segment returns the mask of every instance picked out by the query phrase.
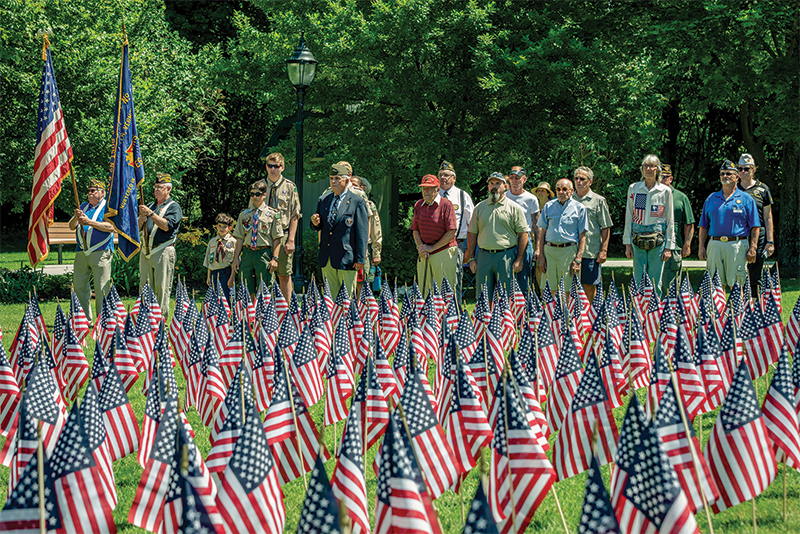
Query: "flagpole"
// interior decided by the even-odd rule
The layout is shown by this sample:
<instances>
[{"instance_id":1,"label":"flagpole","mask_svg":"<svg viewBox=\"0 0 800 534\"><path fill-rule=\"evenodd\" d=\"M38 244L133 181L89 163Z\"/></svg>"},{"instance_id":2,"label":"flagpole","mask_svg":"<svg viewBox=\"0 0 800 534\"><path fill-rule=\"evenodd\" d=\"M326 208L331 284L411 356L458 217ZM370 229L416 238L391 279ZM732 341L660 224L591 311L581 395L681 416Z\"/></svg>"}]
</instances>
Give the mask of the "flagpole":
<instances>
[{"instance_id":1,"label":"flagpole","mask_svg":"<svg viewBox=\"0 0 800 534\"><path fill-rule=\"evenodd\" d=\"M39 510L39 526L41 534L46 534L47 530L46 522L45 499L44 465L44 455L43 444L41 435L42 425L42 421L39 421L37 427L37 450L38 484ZM18 433L22 434L22 424L20 424L18 428Z\"/></svg>"},{"instance_id":2,"label":"flagpole","mask_svg":"<svg viewBox=\"0 0 800 534\"><path fill-rule=\"evenodd\" d=\"M292 389L292 384L288 369L288 359L286 358L282 346L279 351L284 360L283 364L285 379L286 379L288 395L290 402L291 410L295 429L295 433L298 450L298 454L301 464L302 477L305 491L307 491L308 487L305 477L305 464L300 437L299 426L294 401L294 397Z\"/></svg>"},{"instance_id":3,"label":"flagpole","mask_svg":"<svg viewBox=\"0 0 800 534\"><path fill-rule=\"evenodd\" d=\"M367 466L368 438L368 431L369 411L368 407L369 389L369 360L370 356L368 354L365 364L366 371L365 394L364 407L363 405L364 412L363 445L364 465Z\"/></svg>"},{"instance_id":4,"label":"flagpole","mask_svg":"<svg viewBox=\"0 0 800 534\"><path fill-rule=\"evenodd\" d=\"M678 408L684 428L685 437L688 443L697 482L708 524L710 534L714 534L713 526L710 515L708 502L702 482L701 471L689 429L689 425L682 397L672 363L670 359L666 358L670 374L670 378L676 397L678 404Z\"/></svg>"},{"instance_id":5,"label":"flagpole","mask_svg":"<svg viewBox=\"0 0 800 534\"><path fill-rule=\"evenodd\" d=\"M509 492L511 507L512 531L517 533L516 518L516 509L514 495L513 473L511 467L511 456L508 437L508 413L509 407L507 401L504 412L504 421L506 444L505 444L508 454L507 465L509 488ZM506 401L509 399L507 388L507 383L508 365L506 365L503 374L503 394Z\"/></svg>"},{"instance_id":6,"label":"flagpole","mask_svg":"<svg viewBox=\"0 0 800 534\"><path fill-rule=\"evenodd\" d=\"M783 467L783 505L782 509L783 515L783 521L785 522L786 520L787 494L786 465L784 462Z\"/></svg>"}]
</instances>

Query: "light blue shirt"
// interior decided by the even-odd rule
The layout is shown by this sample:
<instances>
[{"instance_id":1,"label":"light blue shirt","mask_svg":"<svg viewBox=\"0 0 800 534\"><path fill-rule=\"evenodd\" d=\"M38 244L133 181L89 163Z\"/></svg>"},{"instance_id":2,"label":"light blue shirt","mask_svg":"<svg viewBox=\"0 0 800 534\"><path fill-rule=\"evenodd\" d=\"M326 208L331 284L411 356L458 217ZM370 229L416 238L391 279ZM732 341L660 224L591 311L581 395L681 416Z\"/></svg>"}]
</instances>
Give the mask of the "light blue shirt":
<instances>
[{"instance_id":1,"label":"light blue shirt","mask_svg":"<svg viewBox=\"0 0 800 534\"><path fill-rule=\"evenodd\" d=\"M547 203L541 211L537 222L537 226L546 230L545 241L549 243L560 244L569 242L574 243L578 242L580 234L588 230L587 210L581 203L570 198L563 205L555 198Z\"/></svg>"}]
</instances>

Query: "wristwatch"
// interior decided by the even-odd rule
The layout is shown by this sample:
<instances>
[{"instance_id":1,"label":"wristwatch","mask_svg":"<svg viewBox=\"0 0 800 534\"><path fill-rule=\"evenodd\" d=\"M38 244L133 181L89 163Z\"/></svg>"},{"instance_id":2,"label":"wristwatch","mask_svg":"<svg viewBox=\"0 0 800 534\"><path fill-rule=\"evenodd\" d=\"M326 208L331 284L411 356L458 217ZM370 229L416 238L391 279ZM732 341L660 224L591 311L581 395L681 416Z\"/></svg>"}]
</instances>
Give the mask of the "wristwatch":
<instances>
[{"instance_id":1,"label":"wristwatch","mask_svg":"<svg viewBox=\"0 0 800 534\"><path fill-rule=\"evenodd\" d=\"M276 261L278 261L279 257L278 259L278 256L273 256L272 259Z\"/></svg>"}]
</instances>

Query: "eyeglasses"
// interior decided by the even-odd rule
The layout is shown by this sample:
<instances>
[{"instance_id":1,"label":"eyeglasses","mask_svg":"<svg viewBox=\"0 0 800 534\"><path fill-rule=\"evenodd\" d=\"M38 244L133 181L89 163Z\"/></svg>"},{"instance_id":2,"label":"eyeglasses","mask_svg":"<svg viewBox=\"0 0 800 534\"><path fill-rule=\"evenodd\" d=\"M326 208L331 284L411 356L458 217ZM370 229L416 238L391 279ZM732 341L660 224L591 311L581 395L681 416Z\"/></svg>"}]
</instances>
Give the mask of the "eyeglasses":
<instances>
[{"instance_id":1,"label":"eyeglasses","mask_svg":"<svg viewBox=\"0 0 800 534\"><path fill-rule=\"evenodd\" d=\"M563 188L556 187L556 192L570 192L571 190L571 188Z\"/></svg>"},{"instance_id":2,"label":"eyeglasses","mask_svg":"<svg viewBox=\"0 0 800 534\"><path fill-rule=\"evenodd\" d=\"M646 169L656 169L659 167L656 165L647 164L642 166L642 167Z\"/></svg>"},{"instance_id":3,"label":"eyeglasses","mask_svg":"<svg viewBox=\"0 0 800 534\"><path fill-rule=\"evenodd\" d=\"M276 169L280 168L280 165L278 164L267 164L267 168L270 169Z\"/></svg>"},{"instance_id":4,"label":"eyeglasses","mask_svg":"<svg viewBox=\"0 0 800 534\"><path fill-rule=\"evenodd\" d=\"M164 185L156 185L155 184L154 189L159 190L163 190L168 189L168 186Z\"/></svg>"},{"instance_id":5,"label":"eyeglasses","mask_svg":"<svg viewBox=\"0 0 800 534\"><path fill-rule=\"evenodd\" d=\"M720 172L720 175L721 177L734 176L737 174L733 172Z\"/></svg>"},{"instance_id":6,"label":"eyeglasses","mask_svg":"<svg viewBox=\"0 0 800 534\"><path fill-rule=\"evenodd\" d=\"M751 167L737 167L737 171L741 173L748 173L752 171L754 169Z\"/></svg>"},{"instance_id":7,"label":"eyeglasses","mask_svg":"<svg viewBox=\"0 0 800 534\"><path fill-rule=\"evenodd\" d=\"M96 188L89 188L88 191L89 194L94 193L100 190Z\"/></svg>"},{"instance_id":8,"label":"eyeglasses","mask_svg":"<svg viewBox=\"0 0 800 534\"><path fill-rule=\"evenodd\" d=\"M574 179L576 182L579 181L588 181L588 177L578 176L574 177Z\"/></svg>"},{"instance_id":9,"label":"eyeglasses","mask_svg":"<svg viewBox=\"0 0 800 534\"><path fill-rule=\"evenodd\" d=\"M259 192L250 192L250 197L260 197L265 195L265 193Z\"/></svg>"}]
</instances>

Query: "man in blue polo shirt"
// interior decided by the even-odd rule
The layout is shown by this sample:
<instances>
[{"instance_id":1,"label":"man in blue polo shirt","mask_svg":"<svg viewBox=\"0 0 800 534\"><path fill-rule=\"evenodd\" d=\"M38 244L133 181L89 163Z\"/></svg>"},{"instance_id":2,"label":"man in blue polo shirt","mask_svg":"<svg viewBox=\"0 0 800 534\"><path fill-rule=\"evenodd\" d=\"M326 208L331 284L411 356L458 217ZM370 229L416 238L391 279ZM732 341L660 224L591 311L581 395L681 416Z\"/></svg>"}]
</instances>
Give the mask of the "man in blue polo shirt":
<instances>
[{"instance_id":1,"label":"man in blue polo shirt","mask_svg":"<svg viewBox=\"0 0 800 534\"><path fill-rule=\"evenodd\" d=\"M542 210L537 222L538 234L534 260L543 267L551 292L555 293L561 278L566 276L565 285L569 284L572 273L580 272L588 227L587 211L585 206L572 197L574 188L571 179L561 179L556 185L556 198L548 202Z\"/></svg>"},{"instance_id":2,"label":"man in blue polo shirt","mask_svg":"<svg viewBox=\"0 0 800 534\"><path fill-rule=\"evenodd\" d=\"M720 170L721 191L711 194L705 201L699 225L699 259L707 259L707 269L711 275L718 270L722 284L730 287L737 281L743 283L747 274L746 264L755 262L760 225L755 202L749 194L737 188L738 177L736 168L732 161L726 159ZM711 239L706 250L706 237Z\"/></svg>"}]
</instances>

